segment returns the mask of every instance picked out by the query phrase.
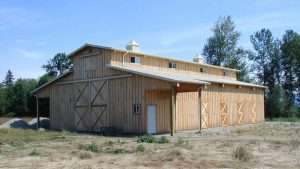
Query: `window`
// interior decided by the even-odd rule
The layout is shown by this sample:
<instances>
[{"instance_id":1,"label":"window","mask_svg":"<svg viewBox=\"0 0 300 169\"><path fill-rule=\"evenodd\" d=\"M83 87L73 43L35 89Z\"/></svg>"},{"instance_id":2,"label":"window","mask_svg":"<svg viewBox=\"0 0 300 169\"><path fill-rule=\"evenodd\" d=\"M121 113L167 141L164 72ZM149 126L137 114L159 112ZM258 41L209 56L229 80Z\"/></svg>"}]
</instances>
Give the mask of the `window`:
<instances>
[{"instance_id":1,"label":"window","mask_svg":"<svg viewBox=\"0 0 300 169\"><path fill-rule=\"evenodd\" d=\"M203 68L200 68L200 72L204 72Z\"/></svg>"},{"instance_id":2,"label":"window","mask_svg":"<svg viewBox=\"0 0 300 169\"><path fill-rule=\"evenodd\" d=\"M135 56L131 56L133 57L130 57L130 61L131 63L140 64L140 57Z\"/></svg>"},{"instance_id":3,"label":"window","mask_svg":"<svg viewBox=\"0 0 300 169\"><path fill-rule=\"evenodd\" d=\"M176 68L176 63L172 62L169 62L169 68Z\"/></svg>"},{"instance_id":4,"label":"window","mask_svg":"<svg viewBox=\"0 0 300 169\"><path fill-rule=\"evenodd\" d=\"M223 73L223 76L227 76L227 72L225 70Z\"/></svg>"},{"instance_id":5,"label":"window","mask_svg":"<svg viewBox=\"0 0 300 169\"><path fill-rule=\"evenodd\" d=\"M133 113L136 114L140 114L141 112L141 104L133 104Z\"/></svg>"}]
</instances>

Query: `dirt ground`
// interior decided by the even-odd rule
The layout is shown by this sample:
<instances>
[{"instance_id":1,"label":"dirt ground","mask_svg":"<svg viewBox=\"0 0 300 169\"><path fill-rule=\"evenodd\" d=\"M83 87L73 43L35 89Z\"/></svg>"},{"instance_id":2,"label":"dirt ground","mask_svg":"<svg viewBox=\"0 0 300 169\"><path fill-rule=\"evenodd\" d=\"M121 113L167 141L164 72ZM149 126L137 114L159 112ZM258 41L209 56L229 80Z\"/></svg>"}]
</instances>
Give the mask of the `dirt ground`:
<instances>
[{"instance_id":1,"label":"dirt ground","mask_svg":"<svg viewBox=\"0 0 300 169\"><path fill-rule=\"evenodd\" d=\"M293 123L267 122L262 124L241 126L237 127L219 128L207 130L200 133L190 132L178 133L172 137L165 135L170 142L162 144L156 143L137 143L138 137L110 137L76 134L65 132L58 133L42 131L17 130L9 129L0 131L0 168L21 168L32 169L36 168L51 169L65 169L70 168L75 169L122 168L131 168L146 169L155 168L172 169L199 168L203 169L232 168L236 169L245 168L251 168L266 169L270 168L287 169L300 169L300 123ZM161 139L161 135L155 138Z\"/></svg>"}]
</instances>

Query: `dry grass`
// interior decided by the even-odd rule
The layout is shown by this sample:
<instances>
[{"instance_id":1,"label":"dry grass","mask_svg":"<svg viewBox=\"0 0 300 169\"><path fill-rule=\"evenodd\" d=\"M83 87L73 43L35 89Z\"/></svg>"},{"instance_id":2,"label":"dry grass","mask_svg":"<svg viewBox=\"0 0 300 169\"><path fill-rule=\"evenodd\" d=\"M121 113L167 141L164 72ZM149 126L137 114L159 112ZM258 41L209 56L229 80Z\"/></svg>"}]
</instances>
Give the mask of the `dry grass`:
<instances>
[{"instance_id":1,"label":"dry grass","mask_svg":"<svg viewBox=\"0 0 300 169\"><path fill-rule=\"evenodd\" d=\"M250 152L246 146L240 146L236 147L233 151L233 156L234 158L244 162L246 162L250 160L252 156L251 152Z\"/></svg>"},{"instance_id":2,"label":"dry grass","mask_svg":"<svg viewBox=\"0 0 300 169\"><path fill-rule=\"evenodd\" d=\"M141 138L112 137L96 136L75 134L66 132L53 132L15 129L0 129L0 168L23 168L27 169L36 168L72 168L76 169L87 168L91 169L102 168L150 168L197 168L201 165L201 168L285 168L297 169L300 167L300 162L298 158L300 153L300 124L296 123L265 123L267 124L252 125L233 128L224 134L220 131L212 132L208 131L204 134L188 133L179 134L173 137L166 137L156 136L152 138L147 137L143 138L144 142L140 143L136 142ZM149 144L145 141L152 140L156 142ZM162 142L166 144L159 144Z\"/></svg>"}]
</instances>

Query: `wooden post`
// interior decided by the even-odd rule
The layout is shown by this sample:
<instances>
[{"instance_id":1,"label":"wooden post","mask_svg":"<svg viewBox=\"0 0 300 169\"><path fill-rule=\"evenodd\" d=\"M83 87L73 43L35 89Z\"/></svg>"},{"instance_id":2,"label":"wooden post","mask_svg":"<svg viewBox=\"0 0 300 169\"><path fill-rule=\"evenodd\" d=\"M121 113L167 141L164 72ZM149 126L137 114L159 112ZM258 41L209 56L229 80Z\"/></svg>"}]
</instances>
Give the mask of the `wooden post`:
<instances>
[{"instance_id":1,"label":"wooden post","mask_svg":"<svg viewBox=\"0 0 300 169\"><path fill-rule=\"evenodd\" d=\"M175 132L175 121L176 105L176 90L175 86L172 87L171 96L171 115L170 119L171 131L171 136L173 136Z\"/></svg>"},{"instance_id":2,"label":"wooden post","mask_svg":"<svg viewBox=\"0 0 300 169\"><path fill-rule=\"evenodd\" d=\"M201 102L201 87L199 87L198 92L198 99L199 113L199 133L201 133L202 127L202 117Z\"/></svg>"},{"instance_id":3,"label":"wooden post","mask_svg":"<svg viewBox=\"0 0 300 169\"><path fill-rule=\"evenodd\" d=\"M39 129L40 125L40 120L39 107L39 99L37 95L36 97L36 111L37 119L36 128Z\"/></svg>"}]
</instances>

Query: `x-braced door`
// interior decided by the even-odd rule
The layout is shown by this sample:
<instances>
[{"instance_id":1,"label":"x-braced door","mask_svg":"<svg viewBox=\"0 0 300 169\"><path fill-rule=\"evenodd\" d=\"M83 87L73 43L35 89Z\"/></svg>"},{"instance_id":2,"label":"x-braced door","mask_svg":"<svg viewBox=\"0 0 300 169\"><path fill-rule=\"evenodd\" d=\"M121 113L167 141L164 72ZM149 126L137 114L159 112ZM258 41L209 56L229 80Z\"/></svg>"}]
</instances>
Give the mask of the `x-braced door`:
<instances>
[{"instance_id":1,"label":"x-braced door","mask_svg":"<svg viewBox=\"0 0 300 169\"><path fill-rule=\"evenodd\" d=\"M102 128L108 127L108 116L107 112L108 104L108 93L107 80L100 81L90 81L82 83L74 84L74 90L75 100L74 104L75 118L75 122L76 130L81 131L97 132L101 132Z\"/></svg>"}]
</instances>

